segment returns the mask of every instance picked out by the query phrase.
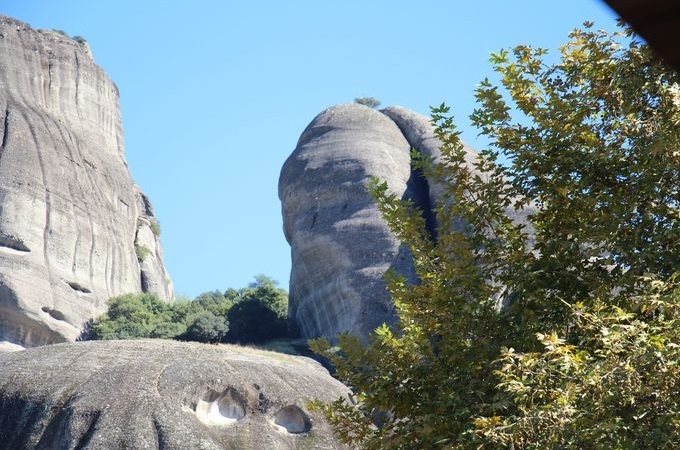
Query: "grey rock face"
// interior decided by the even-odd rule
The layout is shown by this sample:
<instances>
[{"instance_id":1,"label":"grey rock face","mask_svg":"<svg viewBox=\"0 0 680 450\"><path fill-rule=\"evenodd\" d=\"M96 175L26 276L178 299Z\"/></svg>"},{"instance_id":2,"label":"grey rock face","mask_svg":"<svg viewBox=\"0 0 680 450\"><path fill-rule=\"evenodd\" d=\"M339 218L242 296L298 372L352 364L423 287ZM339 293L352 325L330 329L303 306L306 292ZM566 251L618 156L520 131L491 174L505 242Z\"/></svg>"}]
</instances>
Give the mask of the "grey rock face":
<instances>
[{"instance_id":1,"label":"grey rock face","mask_svg":"<svg viewBox=\"0 0 680 450\"><path fill-rule=\"evenodd\" d=\"M394 309L384 284L384 273L391 268L415 281L410 256L391 233L366 190L367 181L374 176L387 182L391 190L402 198L409 198L423 211L427 224L434 230L437 224L431 207L441 198L444 187L411 170L410 152L412 148L435 160L441 158L440 143L428 118L402 107L389 107L380 111L356 104L334 106L319 114L303 132L295 149L283 166L279 182L279 196L281 200L285 235L291 246L292 260L289 300L289 316L296 321L305 337L325 336L333 339L338 333L347 331L364 338L383 323L394 324L396 320ZM477 159L477 152L465 146L467 162L471 164ZM517 220L524 220L525 216L509 208L507 213Z\"/></svg>"},{"instance_id":2,"label":"grey rock face","mask_svg":"<svg viewBox=\"0 0 680 450\"><path fill-rule=\"evenodd\" d=\"M150 204L131 178L124 155L123 138L116 86L94 62L86 43L80 43L54 31L37 31L18 21L0 15L0 339L28 347L75 339L85 321L105 311L107 298L124 293L146 290L170 300L173 295L171 283L163 265L160 243L151 230L154 219ZM148 248L143 261L138 261L135 246Z\"/></svg>"},{"instance_id":3,"label":"grey rock face","mask_svg":"<svg viewBox=\"0 0 680 450\"><path fill-rule=\"evenodd\" d=\"M384 322L393 323L394 309L383 281L383 274L392 266L404 274L410 270L409 258L387 226L366 190L366 184L373 175L387 182L390 189L400 195L406 195L410 185L410 144L395 122L384 114L363 105L349 104L332 107L319 114L303 132L294 151L283 165L279 182L279 196L282 202L284 233L291 246L292 260L289 299L289 316L295 319L305 337L334 336L343 330L364 336Z\"/></svg>"},{"instance_id":4,"label":"grey rock face","mask_svg":"<svg viewBox=\"0 0 680 450\"><path fill-rule=\"evenodd\" d=\"M344 447L335 440L329 426L322 417L306 409L306 404L313 399L331 401L348 394L348 389L332 377L317 363L309 359L241 347L167 341L92 341L51 345L13 353L0 354L0 441L6 449L166 449L340 449Z\"/></svg>"}]
</instances>

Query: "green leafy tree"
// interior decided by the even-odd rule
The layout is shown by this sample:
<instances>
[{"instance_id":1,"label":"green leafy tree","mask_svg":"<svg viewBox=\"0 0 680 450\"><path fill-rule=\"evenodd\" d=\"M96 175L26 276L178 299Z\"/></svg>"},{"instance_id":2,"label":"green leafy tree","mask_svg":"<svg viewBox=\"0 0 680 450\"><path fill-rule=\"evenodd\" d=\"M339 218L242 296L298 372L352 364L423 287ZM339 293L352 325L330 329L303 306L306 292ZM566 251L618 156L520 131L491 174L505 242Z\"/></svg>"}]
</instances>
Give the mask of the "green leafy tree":
<instances>
[{"instance_id":1,"label":"green leafy tree","mask_svg":"<svg viewBox=\"0 0 680 450\"><path fill-rule=\"evenodd\" d=\"M237 303L226 313L229 324L229 332L227 336L227 341L241 343L259 343L269 340L288 336L287 305L287 292L277 286L276 281L261 275L256 277L256 281L245 288L239 291Z\"/></svg>"},{"instance_id":2,"label":"green leafy tree","mask_svg":"<svg viewBox=\"0 0 680 450\"><path fill-rule=\"evenodd\" d=\"M187 328L186 324L179 322L170 321L168 322L162 322L154 326L152 330L148 334L148 338L167 339L174 339L178 338L184 334Z\"/></svg>"},{"instance_id":3,"label":"green leafy tree","mask_svg":"<svg viewBox=\"0 0 680 450\"><path fill-rule=\"evenodd\" d=\"M628 33L612 34L593 30L587 22L583 30L574 30L557 63L545 62L546 50L520 46L491 57L502 87L485 79L475 93L479 106L470 119L492 144L472 166L465 162L465 154L445 105L432 111L443 157L437 163L416 157L418 168L444 190L436 210L438 225L436 240L431 237L419 210L389 192L385 183L374 181L370 189L391 229L411 251L419 284L408 284L400 274L390 273L386 281L401 321L397 329L379 328L366 347L351 335L340 336L337 350L321 339L314 347L333 361L338 375L355 390L354 404L341 400L329 405L317 404L347 443L364 448L676 448L680 443L678 308L680 292L674 273L680 266L680 92L678 76L655 60L649 49ZM528 227L508 217L528 213Z\"/></svg>"},{"instance_id":4,"label":"green leafy tree","mask_svg":"<svg viewBox=\"0 0 680 450\"><path fill-rule=\"evenodd\" d=\"M230 326L229 333L227 337L227 341L242 344L255 344L278 338L285 337L287 333L287 323L286 319L281 317L267 305L257 300L245 300L238 303L228 311L227 316Z\"/></svg>"},{"instance_id":5,"label":"green leafy tree","mask_svg":"<svg viewBox=\"0 0 680 450\"><path fill-rule=\"evenodd\" d=\"M119 339L156 338L190 340L202 342L215 342L260 343L272 339L286 337L290 334L287 325L287 292L277 286L275 281L261 274L247 287L237 290L231 288L224 292L214 291L202 293L193 300L182 299L174 303L167 303L151 294L126 294L109 300L109 311L90 323L86 332L82 335L81 339ZM235 324L230 332L230 320Z\"/></svg>"},{"instance_id":6,"label":"green leafy tree","mask_svg":"<svg viewBox=\"0 0 680 450\"><path fill-rule=\"evenodd\" d=\"M367 97L363 96L365 97L358 97L354 99L354 103L355 103L367 106L371 108L376 108L380 106L381 102L377 99L373 97Z\"/></svg>"},{"instance_id":7,"label":"green leafy tree","mask_svg":"<svg viewBox=\"0 0 680 450\"><path fill-rule=\"evenodd\" d=\"M198 295L190 304L192 312L208 311L217 316L224 317L231 306L234 304L235 300L226 298L220 291L216 290L215 291L207 292Z\"/></svg>"},{"instance_id":8,"label":"green leafy tree","mask_svg":"<svg viewBox=\"0 0 680 450\"><path fill-rule=\"evenodd\" d=\"M240 301L256 300L270 308L280 317L287 317L288 295L286 290L279 287L276 281L264 275L259 275L255 277L255 282L251 283L248 287L241 290L239 294Z\"/></svg>"},{"instance_id":9,"label":"green leafy tree","mask_svg":"<svg viewBox=\"0 0 680 450\"><path fill-rule=\"evenodd\" d=\"M639 308L624 308L606 303L599 299L590 306L580 303L571 306L572 314L569 329L560 335L555 331L537 336L542 348L538 351L521 353L509 348L503 349L500 360L498 394L507 398L510 406L499 414L478 418L475 424L478 431L491 448L527 448L532 449L557 448L675 449L680 441L680 399L675 395L680 389L680 281L674 277L667 281L649 280L649 292L637 298Z\"/></svg>"},{"instance_id":10,"label":"green leafy tree","mask_svg":"<svg viewBox=\"0 0 680 450\"><path fill-rule=\"evenodd\" d=\"M212 343L220 342L224 337L228 330L228 323L225 317L216 315L209 311L205 311L195 316L191 324L187 327L186 332L182 335L182 339L201 342Z\"/></svg>"}]
</instances>

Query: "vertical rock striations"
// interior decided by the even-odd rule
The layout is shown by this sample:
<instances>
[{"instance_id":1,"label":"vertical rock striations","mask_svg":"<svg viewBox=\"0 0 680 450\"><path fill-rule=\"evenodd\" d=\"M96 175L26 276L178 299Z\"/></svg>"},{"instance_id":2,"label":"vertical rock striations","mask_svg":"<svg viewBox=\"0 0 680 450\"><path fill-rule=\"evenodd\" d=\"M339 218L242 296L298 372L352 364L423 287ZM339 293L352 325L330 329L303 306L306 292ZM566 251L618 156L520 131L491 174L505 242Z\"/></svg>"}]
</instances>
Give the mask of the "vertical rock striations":
<instances>
[{"instance_id":1,"label":"vertical rock striations","mask_svg":"<svg viewBox=\"0 0 680 450\"><path fill-rule=\"evenodd\" d=\"M366 189L367 181L374 176L387 182L390 189L403 198L409 198L422 210L429 225L434 229L435 219L432 209L442 189L412 170L410 152L414 148L431 158L438 159L440 145L429 119L402 107L390 107L380 111L356 104L334 106L319 114L303 132L295 149L283 166L279 182L279 196L281 200L285 235L291 246L292 260L289 300L289 316L296 321L305 337L326 336L332 338L344 330L364 337L383 323L393 324L396 318L393 305L385 287L384 274L390 268L414 279L410 257L386 225ZM476 151L466 147L469 162L474 161Z\"/></svg>"},{"instance_id":2,"label":"vertical rock striations","mask_svg":"<svg viewBox=\"0 0 680 450\"><path fill-rule=\"evenodd\" d=\"M289 299L289 316L296 321L304 337L334 336L342 330L364 335L381 324L394 321L394 308L384 287L383 276L390 266L406 272L411 264L396 238L392 235L366 190L366 183L373 175L387 182L390 189L400 195L406 193L411 175L410 164L410 145L394 121L382 113L362 105L349 104L332 107L319 114L303 132L294 151L283 165L279 182L279 196L282 202L284 233L291 246L292 260Z\"/></svg>"},{"instance_id":3,"label":"vertical rock striations","mask_svg":"<svg viewBox=\"0 0 680 450\"><path fill-rule=\"evenodd\" d=\"M342 331L360 333L373 328L393 315L393 306L380 282L383 274L398 257L400 244L391 234L365 189L366 182L373 175L388 181L390 188L397 192L404 192L409 178L409 145L393 122L381 113L363 105L342 105L325 110L316 117L303 132L293 153L283 165L279 182L279 196L282 202L284 233L291 246L292 260L289 299L289 316L296 321L304 337L332 336Z\"/></svg>"},{"instance_id":4,"label":"vertical rock striations","mask_svg":"<svg viewBox=\"0 0 680 450\"><path fill-rule=\"evenodd\" d=\"M18 21L0 15L0 340L31 346L76 339L85 320L104 312L107 298L127 292L151 291L166 299L173 298L172 286L163 264L160 243L153 231L155 221L150 203L132 180L125 160L117 87L93 61L88 45L53 31L37 31Z\"/></svg>"}]
</instances>

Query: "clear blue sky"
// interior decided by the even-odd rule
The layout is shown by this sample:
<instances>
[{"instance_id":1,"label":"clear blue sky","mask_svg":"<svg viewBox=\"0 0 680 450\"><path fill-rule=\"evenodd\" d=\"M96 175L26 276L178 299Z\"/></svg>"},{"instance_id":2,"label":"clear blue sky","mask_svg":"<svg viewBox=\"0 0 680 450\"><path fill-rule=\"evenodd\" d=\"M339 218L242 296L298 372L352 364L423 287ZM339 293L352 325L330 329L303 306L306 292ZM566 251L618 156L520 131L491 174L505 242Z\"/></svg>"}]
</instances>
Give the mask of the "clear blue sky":
<instances>
[{"instance_id":1,"label":"clear blue sky","mask_svg":"<svg viewBox=\"0 0 680 450\"><path fill-rule=\"evenodd\" d=\"M488 54L520 43L549 48L554 54L569 32L587 19L610 31L616 26L613 13L598 0L495 0L459 1L448 0L238 1L226 0L162 1L120 0L0 0L0 12L24 21L37 28L53 28L86 38L97 62L119 86L128 162L134 178L151 199L161 224L166 263L178 293L192 297L209 290L244 287L259 273L271 276L287 289L291 254L283 235L277 184L280 168L293 149L302 130L323 108L362 96L374 96L386 105L402 105L427 115L430 106L445 102L452 106L466 142L477 146L476 132L467 126L475 85L490 73Z\"/></svg>"}]
</instances>

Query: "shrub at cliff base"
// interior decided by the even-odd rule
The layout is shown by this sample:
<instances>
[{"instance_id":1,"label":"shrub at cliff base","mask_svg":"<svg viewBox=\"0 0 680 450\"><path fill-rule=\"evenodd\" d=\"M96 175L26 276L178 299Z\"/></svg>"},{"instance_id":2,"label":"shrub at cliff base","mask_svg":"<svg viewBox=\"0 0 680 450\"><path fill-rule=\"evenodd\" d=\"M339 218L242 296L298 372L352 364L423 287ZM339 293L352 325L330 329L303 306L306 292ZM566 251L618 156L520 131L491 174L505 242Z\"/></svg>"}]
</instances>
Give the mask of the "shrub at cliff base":
<instances>
[{"instance_id":1,"label":"shrub at cliff base","mask_svg":"<svg viewBox=\"0 0 680 450\"><path fill-rule=\"evenodd\" d=\"M289 336L286 317L287 309L287 291L277 287L276 282L265 276L257 276L255 282L242 289L229 289L223 293L214 291L201 294L192 301L184 300L173 303L164 302L154 295L146 293L127 294L110 299L108 312L92 321L83 337L87 339L125 339L158 338L186 340L211 343L222 342L247 343L257 343Z\"/></svg>"},{"instance_id":2,"label":"shrub at cliff base","mask_svg":"<svg viewBox=\"0 0 680 450\"><path fill-rule=\"evenodd\" d=\"M557 63L546 63L544 50L523 45L491 56L500 87L485 79L476 91L478 106L470 118L491 144L474 165L484 177L470 170L446 106L432 110L444 157L438 163L415 157L421 170L446 190L437 208L438 227L436 240L428 233L419 211L389 193L385 184L375 180L370 188L385 219L411 253L421 283L409 286L401 275L392 272L386 280L401 320L398 329L378 328L367 347L351 336L340 336L339 348L330 348L328 342L316 341L316 349L333 360L338 374L355 391L355 402L318 403L344 441L360 448L553 449L668 449L680 447L680 276L674 274L680 267L680 88L678 75L657 61L648 47L628 32L609 34L586 25L572 33ZM531 213L527 227L507 219L507 209L525 209Z\"/></svg>"},{"instance_id":3,"label":"shrub at cliff base","mask_svg":"<svg viewBox=\"0 0 680 450\"><path fill-rule=\"evenodd\" d=\"M266 277L258 276L255 282L239 292L239 301L226 313L230 326L230 331L226 337L227 341L241 344L258 343L286 336L288 335L287 316L287 292L283 289L277 287L274 281Z\"/></svg>"},{"instance_id":4,"label":"shrub at cliff base","mask_svg":"<svg viewBox=\"0 0 680 450\"><path fill-rule=\"evenodd\" d=\"M109 311L91 323L89 333L89 339L129 339L145 337L172 338L187 328L173 323L172 305L149 293L127 294L109 300Z\"/></svg>"},{"instance_id":5,"label":"shrub at cliff base","mask_svg":"<svg viewBox=\"0 0 680 450\"><path fill-rule=\"evenodd\" d=\"M228 321L223 317L218 316L208 311L204 311L194 318L192 322L180 337L184 340L213 343L222 341L228 330Z\"/></svg>"},{"instance_id":6,"label":"shrub at cliff base","mask_svg":"<svg viewBox=\"0 0 680 450\"><path fill-rule=\"evenodd\" d=\"M258 343L281 337L286 335L287 327L287 319L279 315L265 304L257 300L244 300L233 306L226 315L230 325L230 332L228 336L228 341L241 344Z\"/></svg>"}]
</instances>

